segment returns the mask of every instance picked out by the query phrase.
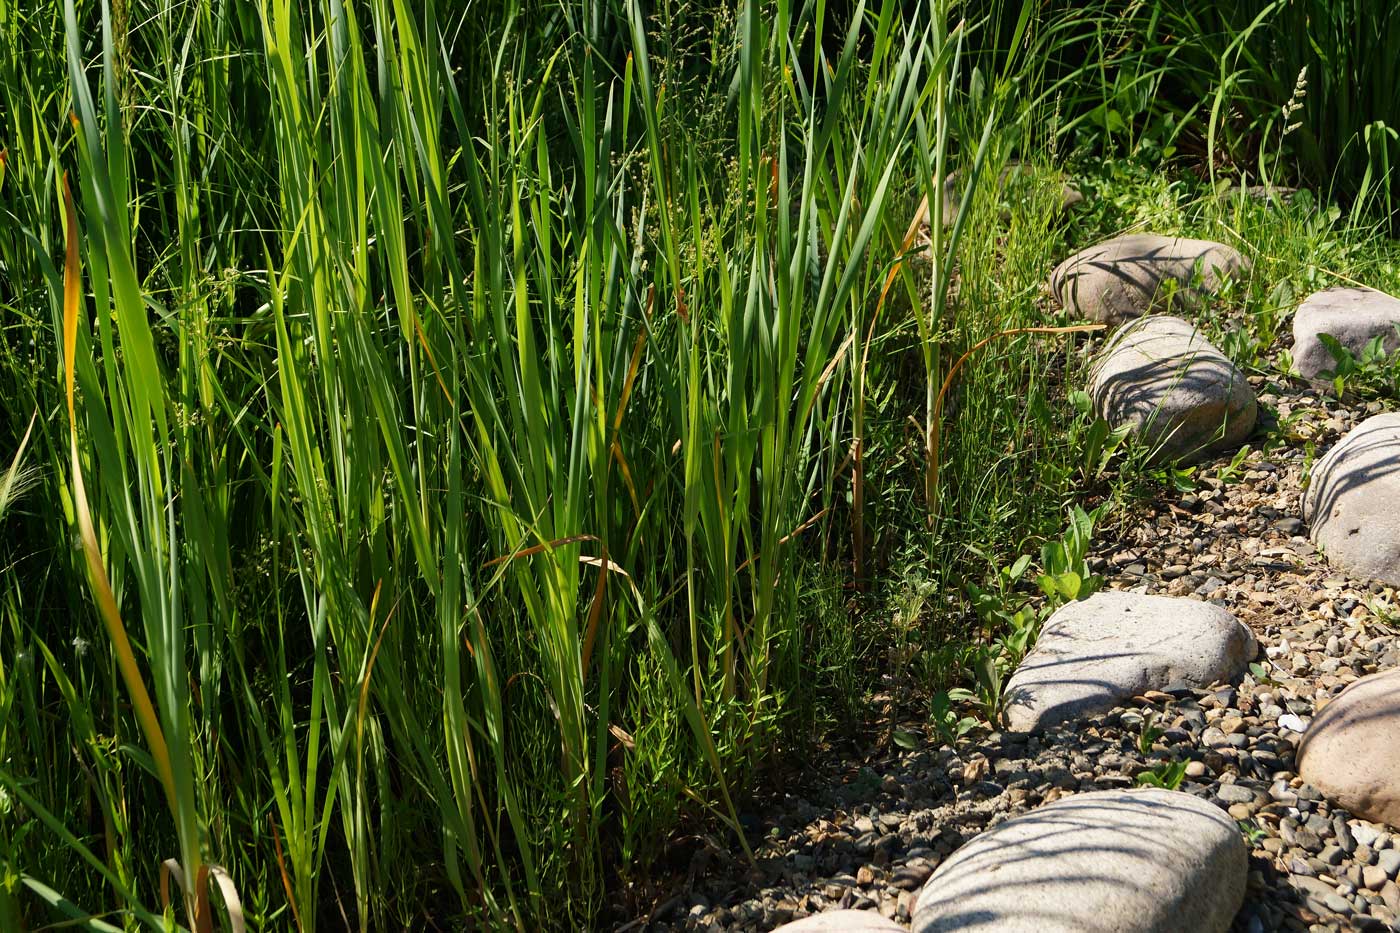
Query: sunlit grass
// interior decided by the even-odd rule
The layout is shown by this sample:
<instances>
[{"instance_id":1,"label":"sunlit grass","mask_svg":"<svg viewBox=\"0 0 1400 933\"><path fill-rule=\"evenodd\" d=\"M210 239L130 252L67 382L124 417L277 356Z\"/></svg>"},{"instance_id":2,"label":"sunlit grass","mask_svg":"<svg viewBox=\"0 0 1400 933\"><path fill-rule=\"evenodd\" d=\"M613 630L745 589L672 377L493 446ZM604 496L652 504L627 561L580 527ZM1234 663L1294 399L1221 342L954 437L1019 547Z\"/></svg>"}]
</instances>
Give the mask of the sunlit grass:
<instances>
[{"instance_id":1,"label":"sunlit grass","mask_svg":"<svg viewBox=\"0 0 1400 933\"><path fill-rule=\"evenodd\" d=\"M1092 22L1046 23L1030 4L869 3L840 18L818 3L582 4L487 18L479 7L403 3L0 3L0 222L0 388L8 421L0 482L6 576L0 588L0 928L74 920L95 928L281 929L586 928L606 909L643 912L659 858L678 833L703 829L743 854L745 793L781 749L850 718L885 663L914 691L966 677L966 584L1060 531L1066 506L1087 493L1073 432L1084 337L1040 293L1047 272L1071 245L1123 220L1113 198L1060 214L1052 73L1043 46ZM1355 246L1367 232L1308 215L1188 200L1164 179L1111 181L1126 199L1161 196L1160 218L1243 245L1269 275L1298 290L1331 274L1381 275L1384 260ZM954 227L932 224L928 254L907 235L922 191L941 218L942 179L956 167L966 183ZM1045 169L1012 199L986 184L1012 156Z\"/></svg>"}]
</instances>

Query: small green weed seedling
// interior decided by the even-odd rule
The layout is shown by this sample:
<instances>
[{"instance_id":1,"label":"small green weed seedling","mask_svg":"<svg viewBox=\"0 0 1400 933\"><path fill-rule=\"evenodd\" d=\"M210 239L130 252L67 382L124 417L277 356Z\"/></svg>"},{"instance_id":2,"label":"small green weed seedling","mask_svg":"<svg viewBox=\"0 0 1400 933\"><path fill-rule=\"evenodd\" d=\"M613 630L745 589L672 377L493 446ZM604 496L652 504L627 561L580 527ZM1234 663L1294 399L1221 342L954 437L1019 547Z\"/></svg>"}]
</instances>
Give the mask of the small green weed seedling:
<instances>
[{"instance_id":1,"label":"small green weed seedling","mask_svg":"<svg viewBox=\"0 0 1400 933\"><path fill-rule=\"evenodd\" d=\"M1123 447L1132 430L1131 425L1125 424L1115 428L1105 419L1094 414L1091 396L1083 390L1075 390L1069 394L1069 400L1080 416L1070 427L1069 446L1081 451L1080 470L1082 477L1086 483L1102 479L1110 463Z\"/></svg>"},{"instance_id":2,"label":"small green weed seedling","mask_svg":"<svg viewBox=\"0 0 1400 933\"><path fill-rule=\"evenodd\" d=\"M1160 765L1152 769L1138 774L1136 779L1139 786L1148 786L1171 790L1177 790L1184 779L1187 765L1186 761L1175 761Z\"/></svg>"},{"instance_id":3,"label":"small green weed seedling","mask_svg":"<svg viewBox=\"0 0 1400 933\"><path fill-rule=\"evenodd\" d=\"M952 701L972 704L984 721L993 726L1000 725L1004 696L1004 688L1007 671L1011 668L1000 645L973 647L969 668L973 678L974 690L954 688L946 692L947 698Z\"/></svg>"},{"instance_id":4,"label":"small green weed seedling","mask_svg":"<svg viewBox=\"0 0 1400 933\"><path fill-rule=\"evenodd\" d=\"M1234 456L1229 464L1218 469L1216 477L1225 483L1232 484L1239 481L1243 475L1245 462L1253 451L1251 445L1244 445Z\"/></svg>"},{"instance_id":5,"label":"small green weed seedling","mask_svg":"<svg viewBox=\"0 0 1400 933\"><path fill-rule=\"evenodd\" d=\"M1086 598L1103 586L1103 578L1090 572L1087 560L1098 512L1075 506L1070 513L1067 529L1059 539L1047 542L1041 547L1039 571L1034 580L1044 598L1037 608L1029 595L1016 591L1017 584L1025 577L1032 564L1031 555L1023 555L1012 564L1001 568L986 586L967 584L971 602L991 643L973 648L964 667L972 674L975 691L962 688L946 691L949 700L974 703L987 722L994 724L1000 720L1005 680L1031 649L1046 619L1062 604ZM947 710L934 716L950 720Z\"/></svg>"},{"instance_id":6,"label":"small green weed seedling","mask_svg":"<svg viewBox=\"0 0 1400 933\"><path fill-rule=\"evenodd\" d=\"M1139 752L1145 756L1151 753L1154 743L1164 734L1164 730L1155 726L1156 716L1155 712L1148 712L1143 718L1137 742Z\"/></svg>"},{"instance_id":7,"label":"small green weed seedling","mask_svg":"<svg viewBox=\"0 0 1400 933\"><path fill-rule=\"evenodd\" d=\"M954 706L955 698L951 694L956 691L939 691L932 696L930 703L930 720L944 745L952 746L977 725L977 720L969 716L962 716Z\"/></svg>"},{"instance_id":8,"label":"small green weed seedling","mask_svg":"<svg viewBox=\"0 0 1400 933\"><path fill-rule=\"evenodd\" d=\"M1189 493L1194 491L1196 487L1194 480L1197 468L1195 466L1183 467L1173 464L1166 464L1161 466L1148 468L1147 473L1149 478L1166 488L1181 493Z\"/></svg>"},{"instance_id":9,"label":"small green weed seedling","mask_svg":"<svg viewBox=\"0 0 1400 933\"><path fill-rule=\"evenodd\" d=\"M1249 666L1249 670L1256 683L1267 686L1273 686L1277 685L1277 681L1272 678L1264 664L1260 662L1251 662Z\"/></svg>"},{"instance_id":10,"label":"small green weed seedling","mask_svg":"<svg viewBox=\"0 0 1400 933\"><path fill-rule=\"evenodd\" d=\"M1384 397L1395 397L1400 394L1400 354L1387 353L1384 335L1377 335L1366 344L1359 355L1355 354L1332 335L1323 333L1316 336L1334 360L1333 368L1321 374L1330 379L1334 391L1340 399L1350 390L1353 395L1367 398Z\"/></svg>"},{"instance_id":11,"label":"small green weed seedling","mask_svg":"<svg viewBox=\"0 0 1400 933\"><path fill-rule=\"evenodd\" d=\"M902 729L895 729L892 734L892 741L899 747L906 750L913 750L919 746L919 736L915 733L910 732Z\"/></svg>"},{"instance_id":12,"label":"small green weed seedling","mask_svg":"<svg viewBox=\"0 0 1400 933\"><path fill-rule=\"evenodd\" d=\"M1077 505L1071 510L1068 528L1059 540L1045 543L1041 550L1041 572L1036 582L1051 604L1048 608L1056 608L1060 603L1086 598L1102 586L1103 579L1089 571L1087 561L1088 553L1099 511L1087 512Z\"/></svg>"}]
</instances>

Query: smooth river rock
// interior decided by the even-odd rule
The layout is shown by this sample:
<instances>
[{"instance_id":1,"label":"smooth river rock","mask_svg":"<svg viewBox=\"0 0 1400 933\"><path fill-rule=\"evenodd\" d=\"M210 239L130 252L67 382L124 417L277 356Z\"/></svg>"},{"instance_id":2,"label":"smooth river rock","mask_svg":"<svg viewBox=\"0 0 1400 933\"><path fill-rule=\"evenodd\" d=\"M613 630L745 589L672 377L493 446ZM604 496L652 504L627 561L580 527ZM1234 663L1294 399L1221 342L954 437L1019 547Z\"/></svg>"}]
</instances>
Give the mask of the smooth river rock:
<instances>
[{"instance_id":1,"label":"smooth river rock","mask_svg":"<svg viewBox=\"0 0 1400 933\"><path fill-rule=\"evenodd\" d=\"M1145 234L1132 234L1114 238L1069 256L1053 271L1050 282L1055 299L1075 316L1112 325L1156 311L1196 309L1230 279L1238 277L1249 265L1243 256L1231 246L1209 241Z\"/></svg>"},{"instance_id":2,"label":"smooth river rock","mask_svg":"<svg viewBox=\"0 0 1400 933\"><path fill-rule=\"evenodd\" d=\"M1253 634L1223 608L1191 599L1106 590L1059 608L1047 621L1037 643L1007 683L1005 722L1010 731L1029 732L1113 708L1121 701L1180 682L1196 688L1236 678L1255 655L1257 646Z\"/></svg>"},{"instance_id":3,"label":"smooth river rock","mask_svg":"<svg viewBox=\"0 0 1400 933\"><path fill-rule=\"evenodd\" d=\"M1384 413L1367 419L1347 433L1315 466L1303 500L1303 518L1311 524L1311 540L1321 548L1328 562L1354 575L1400 586L1400 413Z\"/></svg>"},{"instance_id":4,"label":"smooth river rock","mask_svg":"<svg viewBox=\"0 0 1400 933\"><path fill-rule=\"evenodd\" d=\"M957 930L1017 933L1222 933L1228 929L1244 898L1249 857L1238 828L1223 811L1203 800L1180 791L1141 789L1091 792L1062 799L1012 819L976 837L952 854L929 879L916 902L912 933L950 933Z\"/></svg>"},{"instance_id":5,"label":"smooth river rock","mask_svg":"<svg viewBox=\"0 0 1400 933\"><path fill-rule=\"evenodd\" d=\"M773 933L904 933L903 928L872 910L847 910L828 911L787 923L774 929Z\"/></svg>"},{"instance_id":6,"label":"smooth river rock","mask_svg":"<svg viewBox=\"0 0 1400 933\"><path fill-rule=\"evenodd\" d=\"M1177 317L1154 315L1125 325L1109 340L1095 362L1089 390L1097 412L1113 425L1132 424L1139 439L1155 448L1154 460L1196 459L1239 446L1254 428L1258 402L1243 373L1194 326Z\"/></svg>"},{"instance_id":7,"label":"smooth river rock","mask_svg":"<svg viewBox=\"0 0 1400 933\"><path fill-rule=\"evenodd\" d=\"M1400 668L1358 679L1317 713L1305 735L1298 756L1298 773L1308 782L1355 816L1400 829Z\"/></svg>"},{"instance_id":8,"label":"smooth river rock","mask_svg":"<svg viewBox=\"0 0 1400 933\"><path fill-rule=\"evenodd\" d=\"M1400 300L1383 292L1365 287L1344 286L1325 289L1310 296L1299 305L1293 321L1294 344L1292 350L1294 368L1305 378L1314 379L1325 371L1335 371L1336 360L1319 339L1318 334L1330 334L1354 355L1359 356L1370 341L1380 336L1387 352L1394 352L1400 344Z\"/></svg>"}]
</instances>

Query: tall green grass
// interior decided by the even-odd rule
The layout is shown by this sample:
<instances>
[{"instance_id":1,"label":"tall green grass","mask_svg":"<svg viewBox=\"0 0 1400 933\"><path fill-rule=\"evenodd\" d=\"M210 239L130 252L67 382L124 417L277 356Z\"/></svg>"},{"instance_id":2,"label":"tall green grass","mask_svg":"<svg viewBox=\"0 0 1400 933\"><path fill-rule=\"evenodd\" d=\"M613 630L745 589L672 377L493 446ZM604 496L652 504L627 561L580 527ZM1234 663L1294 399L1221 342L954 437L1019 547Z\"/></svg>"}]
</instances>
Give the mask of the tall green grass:
<instances>
[{"instance_id":1,"label":"tall green grass","mask_svg":"<svg viewBox=\"0 0 1400 933\"><path fill-rule=\"evenodd\" d=\"M1040 63L1046 79L1038 93L1064 114L1059 131L1075 143L1090 142L1180 163L1190 160L1216 177L1248 180L1250 184L1303 185L1350 207L1358 218L1385 218L1393 226L1397 213L1397 158L1400 154L1400 97L1395 92L1397 68L1393 50L1400 39L1400 7L1366 0L1254 0L1227 4L1180 0L1104 0L1089 4L1056 4L1028 55Z\"/></svg>"},{"instance_id":2,"label":"tall green grass","mask_svg":"<svg viewBox=\"0 0 1400 933\"><path fill-rule=\"evenodd\" d=\"M927 687L958 678L969 639L963 585L1056 530L1083 481L1067 403L1083 360L1039 289L1066 242L1054 172L1010 200L986 184L1010 158L1053 163L1051 72L1033 53L1052 28L1029 5L877 4L596 2L494 9L449 2L0 3L0 219L18 235L0 238L2 462L23 447L35 484L5 505L0 638L0 923L31 929L66 918L89 926L283 929L574 928L647 910L667 844L683 831L715 830L739 852L749 846L745 793L778 756L857 704L870 672L919 650ZM967 182L955 227L933 226L931 259L905 235L922 191L940 218L944 176L956 167ZM927 611L889 619L908 591L931 594Z\"/></svg>"}]
</instances>

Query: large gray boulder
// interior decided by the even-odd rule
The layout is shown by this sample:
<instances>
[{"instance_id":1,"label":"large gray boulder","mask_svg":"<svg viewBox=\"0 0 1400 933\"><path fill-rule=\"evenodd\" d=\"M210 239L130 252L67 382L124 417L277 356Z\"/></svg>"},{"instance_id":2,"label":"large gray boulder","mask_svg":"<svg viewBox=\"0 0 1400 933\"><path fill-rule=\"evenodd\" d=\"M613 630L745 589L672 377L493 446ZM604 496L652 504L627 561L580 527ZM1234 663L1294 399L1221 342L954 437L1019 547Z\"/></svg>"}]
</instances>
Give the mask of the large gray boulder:
<instances>
[{"instance_id":1,"label":"large gray boulder","mask_svg":"<svg viewBox=\"0 0 1400 933\"><path fill-rule=\"evenodd\" d=\"M1209 241L1144 234L1119 236L1069 256L1053 271L1050 282L1052 292L1057 301L1075 316L1112 325L1156 311L1196 309L1228 280L1239 276L1249 265L1243 256L1231 246Z\"/></svg>"},{"instance_id":2,"label":"large gray boulder","mask_svg":"<svg viewBox=\"0 0 1400 933\"><path fill-rule=\"evenodd\" d=\"M1180 318L1155 315L1125 325L1108 342L1095 362L1089 391L1097 412L1115 426L1131 424L1139 438L1154 448L1156 460L1196 459L1239 446L1253 429L1257 412L1256 398L1243 373L1193 326Z\"/></svg>"},{"instance_id":3,"label":"large gray boulder","mask_svg":"<svg viewBox=\"0 0 1400 933\"><path fill-rule=\"evenodd\" d=\"M1200 688L1237 677L1257 651L1253 634L1222 607L1190 599L1107 590L1059 608L1046 623L1038 641L1009 680L1005 695L1005 722L1010 731L1029 732L1110 709L1122 701L1179 682Z\"/></svg>"},{"instance_id":4,"label":"large gray boulder","mask_svg":"<svg viewBox=\"0 0 1400 933\"><path fill-rule=\"evenodd\" d=\"M1371 340L1380 336L1387 352L1394 352L1400 344L1400 300L1373 288L1344 286L1331 288L1315 293L1303 301L1297 309L1293 323L1294 343L1292 353L1295 369L1305 378L1314 379L1324 372L1336 370L1335 359L1319 338L1320 333L1330 335L1357 357Z\"/></svg>"},{"instance_id":5,"label":"large gray boulder","mask_svg":"<svg viewBox=\"0 0 1400 933\"><path fill-rule=\"evenodd\" d=\"M903 933L903 928L873 910L847 910L828 911L787 923L774 929L773 933Z\"/></svg>"},{"instance_id":6,"label":"large gray boulder","mask_svg":"<svg viewBox=\"0 0 1400 933\"><path fill-rule=\"evenodd\" d=\"M978 836L952 854L926 883L916 904L912 933L979 932L1014 933L1222 933L1228 929L1244 897L1249 856L1237 827L1219 808L1188 793L1158 789L1102 791L1067 797L1010 820Z\"/></svg>"},{"instance_id":7,"label":"large gray boulder","mask_svg":"<svg viewBox=\"0 0 1400 933\"><path fill-rule=\"evenodd\" d=\"M1400 668L1364 677L1349 686L1314 717L1304 737L1298 755L1299 775L1354 815L1400 829Z\"/></svg>"},{"instance_id":8,"label":"large gray boulder","mask_svg":"<svg viewBox=\"0 0 1400 933\"><path fill-rule=\"evenodd\" d=\"M1354 575L1400 586L1400 413L1384 413L1367 419L1347 433L1315 466L1303 502L1303 518L1310 523L1311 540L1321 548L1329 562Z\"/></svg>"}]
</instances>

